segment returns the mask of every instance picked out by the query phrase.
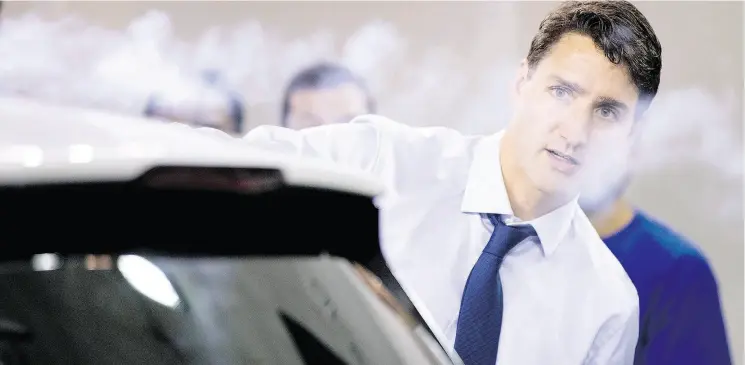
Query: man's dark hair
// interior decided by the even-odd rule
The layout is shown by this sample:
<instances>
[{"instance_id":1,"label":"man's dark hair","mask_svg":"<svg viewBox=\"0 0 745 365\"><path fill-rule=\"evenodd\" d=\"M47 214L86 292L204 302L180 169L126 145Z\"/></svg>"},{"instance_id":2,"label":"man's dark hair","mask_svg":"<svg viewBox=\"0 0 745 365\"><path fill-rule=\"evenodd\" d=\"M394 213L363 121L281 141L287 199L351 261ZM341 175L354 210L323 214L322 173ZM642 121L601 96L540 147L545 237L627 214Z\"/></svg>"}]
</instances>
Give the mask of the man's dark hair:
<instances>
[{"instance_id":1,"label":"man's dark hair","mask_svg":"<svg viewBox=\"0 0 745 365\"><path fill-rule=\"evenodd\" d=\"M229 109L229 113L233 126L234 132L242 132L244 120L244 104L242 100L242 96L238 93L223 86L222 77L217 71L209 70L201 73L201 80L206 85L222 93L228 102ZM152 117L157 114L160 101L159 95L151 95L148 99L144 112L144 116ZM188 121L198 124L202 124L202 121L193 120L195 121Z\"/></svg>"},{"instance_id":2,"label":"man's dark hair","mask_svg":"<svg viewBox=\"0 0 745 365\"><path fill-rule=\"evenodd\" d=\"M288 84L285 89L282 102L281 119L281 125L286 126L288 117L290 113L290 99L293 93L302 90L313 90L336 87L345 84L353 84L360 88L366 95L368 112L375 113L376 105L374 98L370 94L365 82L347 68L333 63L323 62L311 66L302 70L295 75Z\"/></svg>"},{"instance_id":3,"label":"man's dark hair","mask_svg":"<svg viewBox=\"0 0 745 365\"><path fill-rule=\"evenodd\" d=\"M640 93L640 111L645 111L657 93L660 81L662 47L652 27L642 13L632 4L626 1L569 1L562 4L548 15L540 24L538 32L533 39L527 57L528 66L532 69L542 60L560 38L567 33L575 33L590 37L610 61L616 64L622 64L626 66L630 77Z\"/></svg>"}]
</instances>

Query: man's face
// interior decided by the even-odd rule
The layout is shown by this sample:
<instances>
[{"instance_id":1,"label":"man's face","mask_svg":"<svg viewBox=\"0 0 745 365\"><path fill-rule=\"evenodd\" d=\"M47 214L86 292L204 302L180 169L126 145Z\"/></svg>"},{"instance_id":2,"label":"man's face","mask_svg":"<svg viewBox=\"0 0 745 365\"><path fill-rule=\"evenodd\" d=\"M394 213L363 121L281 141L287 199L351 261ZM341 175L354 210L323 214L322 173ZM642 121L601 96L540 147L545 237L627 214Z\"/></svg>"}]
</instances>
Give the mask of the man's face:
<instances>
[{"instance_id":1,"label":"man's face","mask_svg":"<svg viewBox=\"0 0 745 365\"><path fill-rule=\"evenodd\" d=\"M321 125L350 122L354 117L371 112L367 109L367 96L363 90L352 83L327 88L315 89L301 89L292 93L289 100L290 108L287 118L286 125L293 129L301 129Z\"/></svg>"},{"instance_id":2,"label":"man's face","mask_svg":"<svg viewBox=\"0 0 745 365\"><path fill-rule=\"evenodd\" d=\"M516 162L534 186L544 192L574 195L589 184L602 184L606 182L599 174L603 167L625 161L631 144L632 130L639 94L623 65L617 65L610 62L589 37L575 34L567 34L559 40L532 71L524 64L519 75L515 90L515 116L512 123L508 128L514 139Z\"/></svg>"}]
</instances>

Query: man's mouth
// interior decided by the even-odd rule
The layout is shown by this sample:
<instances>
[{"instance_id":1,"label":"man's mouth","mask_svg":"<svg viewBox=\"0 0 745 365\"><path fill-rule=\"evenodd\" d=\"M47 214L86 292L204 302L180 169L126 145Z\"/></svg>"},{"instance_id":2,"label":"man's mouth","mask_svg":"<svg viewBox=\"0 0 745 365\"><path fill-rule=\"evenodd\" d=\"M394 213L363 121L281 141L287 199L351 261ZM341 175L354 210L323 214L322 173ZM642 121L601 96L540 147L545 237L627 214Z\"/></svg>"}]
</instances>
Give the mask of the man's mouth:
<instances>
[{"instance_id":1,"label":"man's mouth","mask_svg":"<svg viewBox=\"0 0 745 365\"><path fill-rule=\"evenodd\" d=\"M579 161L577 160L573 157L551 149L546 149L546 151L555 157L565 161L573 165L580 165Z\"/></svg>"}]
</instances>

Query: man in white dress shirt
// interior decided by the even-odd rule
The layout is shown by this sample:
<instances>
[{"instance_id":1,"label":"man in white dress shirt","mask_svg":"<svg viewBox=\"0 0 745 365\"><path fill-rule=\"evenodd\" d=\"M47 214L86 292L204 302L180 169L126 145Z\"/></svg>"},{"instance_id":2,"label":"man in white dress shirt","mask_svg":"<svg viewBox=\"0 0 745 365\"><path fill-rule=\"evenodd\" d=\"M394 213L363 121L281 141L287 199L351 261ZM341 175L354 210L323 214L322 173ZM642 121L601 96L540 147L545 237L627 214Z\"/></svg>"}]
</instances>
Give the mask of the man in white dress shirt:
<instances>
[{"instance_id":1,"label":"man in white dress shirt","mask_svg":"<svg viewBox=\"0 0 745 365\"><path fill-rule=\"evenodd\" d=\"M378 175L388 190L376 200L381 212L381 246L392 271L414 303L451 348L456 348L466 364L515 365L632 364L638 333L638 300L636 290L618 261L614 258L577 204L578 189L588 171L631 143L632 131L658 90L661 65L661 46L645 17L631 3L618 1L563 3L543 20L514 83L514 115L507 129L487 137L469 137L447 128L412 128L377 115L360 116L350 123L295 130L269 126L255 128L244 139L253 145L305 156L314 156ZM520 228L530 227L506 253L490 255L493 266L485 265L492 242L507 242ZM480 282L484 295L474 292L473 282ZM462 343L466 337L479 344Z\"/></svg>"}]
</instances>

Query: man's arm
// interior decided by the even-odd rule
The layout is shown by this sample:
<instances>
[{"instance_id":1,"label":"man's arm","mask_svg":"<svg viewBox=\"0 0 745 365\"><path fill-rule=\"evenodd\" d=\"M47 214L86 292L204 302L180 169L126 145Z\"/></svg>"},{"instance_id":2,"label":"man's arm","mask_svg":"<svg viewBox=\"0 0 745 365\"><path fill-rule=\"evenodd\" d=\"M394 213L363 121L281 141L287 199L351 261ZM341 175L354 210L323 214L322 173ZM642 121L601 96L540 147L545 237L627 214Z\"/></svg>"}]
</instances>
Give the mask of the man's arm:
<instances>
[{"instance_id":1,"label":"man's arm","mask_svg":"<svg viewBox=\"0 0 745 365\"><path fill-rule=\"evenodd\" d=\"M612 317L603 325L598 333L592 346L584 362L584 365L632 365L634 362L634 357L639 331L639 310L638 303L632 306L625 312Z\"/></svg>"},{"instance_id":2,"label":"man's arm","mask_svg":"<svg viewBox=\"0 0 745 365\"><path fill-rule=\"evenodd\" d=\"M649 319L644 328L643 339L645 343L639 350L639 364L671 365L676 364L697 364L728 365L732 364L721 307L716 279L707 261L700 255L685 255L678 259L666 279L660 284L660 288L649 309Z\"/></svg>"},{"instance_id":3,"label":"man's arm","mask_svg":"<svg viewBox=\"0 0 745 365\"><path fill-rule=\"evenodd\" d=\"M275 126L260 126L250 131L242 140L255 147L280 153L312 158L317 158L336 163L343 166L368 172L375 173L383 140L384 129L395 126L395 122L383 117L371 115L356 117L351 123L328 125L296 130Z\"/></svg>"},{"instance_id":4,"label":"man's arm","mask_svg":"<svg viewBox=\"0 0 745 365\"><path fill-rule=\"evenodd\" d=\"M377 174L378 166L382 149L386 147L392 148L398 132L403 131L404 136L410 128L384 117L376 115L361 115L348 123L319 126L300 130L294 130L282 127L265 125L254 128L242 138L237 139L221 130L207 127L200 127L196 128L179 123L170 123L176 128L189 128L212 138L243 142L248 145L266 151L276 152L280 154L320 159L354 169ZM388 156L393 151L388 151Z\"/></svg>"}]
</instances>

